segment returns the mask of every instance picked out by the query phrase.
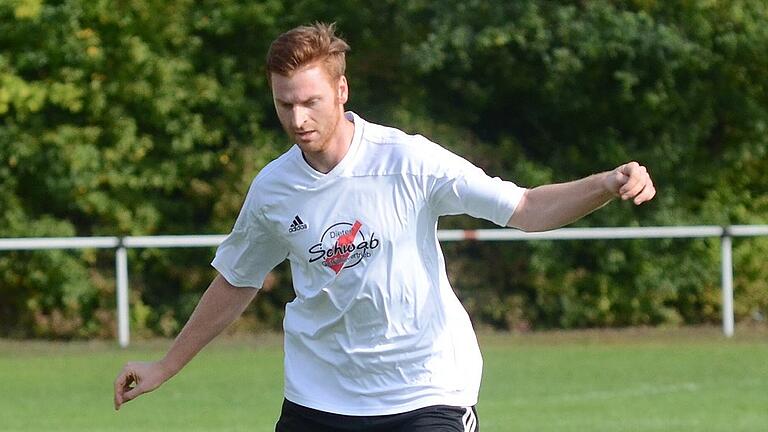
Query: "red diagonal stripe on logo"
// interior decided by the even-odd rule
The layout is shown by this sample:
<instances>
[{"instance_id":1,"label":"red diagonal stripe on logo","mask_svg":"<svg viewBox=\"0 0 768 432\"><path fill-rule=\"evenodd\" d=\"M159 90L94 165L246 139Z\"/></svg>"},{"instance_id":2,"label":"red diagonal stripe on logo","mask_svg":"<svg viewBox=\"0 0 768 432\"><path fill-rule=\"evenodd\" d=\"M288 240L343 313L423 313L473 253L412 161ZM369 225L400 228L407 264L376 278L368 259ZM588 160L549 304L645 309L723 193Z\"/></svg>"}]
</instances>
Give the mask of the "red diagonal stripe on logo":
<instances>
[{"instance_id":1,"label":"red diagonal stripe on logo","mask_svg":"<svg viewBox=\"0 0 768 432\"><path fill-rule=\"evenodd\" d=\"M345 264L351 252L344 251L348 245L353 244L354 240L362 225L359 221L356 220L352 228L348 233L341 236L337 239L334 249L338 249L337 253L329 257L324 260L327 266L331 268L334 272L338 274Z\"/></svg>"}]
</instances>

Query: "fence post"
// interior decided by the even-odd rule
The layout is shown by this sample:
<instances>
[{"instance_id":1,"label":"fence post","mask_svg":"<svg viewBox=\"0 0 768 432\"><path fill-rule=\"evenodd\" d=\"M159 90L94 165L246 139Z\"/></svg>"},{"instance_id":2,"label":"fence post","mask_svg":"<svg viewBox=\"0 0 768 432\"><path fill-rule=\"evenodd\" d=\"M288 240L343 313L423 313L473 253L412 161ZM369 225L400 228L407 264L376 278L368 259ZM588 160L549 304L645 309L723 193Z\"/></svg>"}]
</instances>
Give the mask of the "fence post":
<instances>
[{"instance_id":1,"label":"fence post","mask_svg":"<svg viewBox=\"0 0 768 432\"><path fill-rule=\"evenodd\" d=\"M722 309L723 331L726 337L732 337L734 333L733 289L733 275L732 252L732 238L729 227L724 227L721 239L721 263Z\"/></svg>"},{"instance_id":2,"label":"fence post","mask_svg":"<svg viewBox=\"0 0 768 432\"><path fill-rule=\"evenodd\" d=\"M117 293L118 331L118 337L119 345L123 348L128 346L130 337L129 328L128 281L128 269L127 252L121 237L116 253Z\"/></svg>"}]
</instances>

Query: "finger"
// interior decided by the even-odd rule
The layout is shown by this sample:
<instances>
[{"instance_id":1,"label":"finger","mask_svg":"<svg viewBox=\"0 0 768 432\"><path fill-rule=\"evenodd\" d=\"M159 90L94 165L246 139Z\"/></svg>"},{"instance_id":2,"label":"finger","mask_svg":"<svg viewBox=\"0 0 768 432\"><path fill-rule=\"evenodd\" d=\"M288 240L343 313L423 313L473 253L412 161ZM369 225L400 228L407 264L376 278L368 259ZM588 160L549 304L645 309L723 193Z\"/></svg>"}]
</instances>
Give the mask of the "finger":
<instances>
[{"instance_id":1,"label":"finger","mask_svg":"<svg viewBox=\"0 0 768 432\"><path fill-rule=\"evenodd\" d=\"M640 164L634 161L631 161L619 167L619 171L628 176L630 176L634 170L641 166Z\"/></svg>"},{"instance_id":2,"label":"finger","mask_svg":"<svg viewBox=\"0 0 768 432\"><path fill-rule=\"evenodd\" d=\"M127 401L125 397L126 392L127 392L133 388L138 384L138 380L137 376L133 370L129 369L129 365L126 366L118 377L115 382L115 407L117 411L123 403Z\"/></svg>"},{"instance_id":3,"label":"finger","mask_svg":"<svg viewBox=\"0 0 768 432\"><path fill-rule=\"evenodd\" d=\"M122 397L128 376L123 370L115 380L114 385L114 402L115 410L119 410L120 406L122 403Z\"/></svg>"},{"instance_id":4,"label":"finger","mask_svg":"<svg viewBox=\"0 0 768 432\"><path fill-rule=\"evenodd\" d=\"M131 388L124 393L123 398L123 403L130 401L134 399L142 394L146 392L143 388L142 386L138 385L136 386Z\"/></svg>"},{"instance_id":5,"label":"finger","mask_svg":"<svg viewBox=\"0 0 768 432\"><path fill-rule=\"evenodd\" d=\"M629 179L629 177L618 169L613 172L611 180L611 184L609 187L612 192L617 196L621 196L621 190L626 183Z\"/></svg>"},{"instance_id":6,"label":"finger","mask_svg":"<svg viewBox=\"0 0 768 432\"><path fill-rule=\"evenodd\" d=\"M635 197L640 194L649 183L649 179L645 178L641 178L637 179L631 180L627 183L626 190L622 193L622 199L630 199Z\"/></svg>"},{"instance_id":7,"label":"finger","mask_svg":"<svg viewBox=\"0 0 768 432\"><path fill-rule=\"evenodd\" d=\"M649 183L642 191L642 192L635 197L634 202L637 205L641 204L644 202L650 201L656 195L656 190L652 183Z\"/></svg>"},{"instance_id":8,"label":"finger","mask_svg":"<svg viewBox=\"0 0 768 432\"><path fill-rule=\"evenodd\" d=\"M642 166L639 166L630 173L630 178L620 190L620 193L623 199L629 199L639 194L643 189L647 183L651 182L650 177L647 172L646 168Z\"/></svg>"}]
</instances>

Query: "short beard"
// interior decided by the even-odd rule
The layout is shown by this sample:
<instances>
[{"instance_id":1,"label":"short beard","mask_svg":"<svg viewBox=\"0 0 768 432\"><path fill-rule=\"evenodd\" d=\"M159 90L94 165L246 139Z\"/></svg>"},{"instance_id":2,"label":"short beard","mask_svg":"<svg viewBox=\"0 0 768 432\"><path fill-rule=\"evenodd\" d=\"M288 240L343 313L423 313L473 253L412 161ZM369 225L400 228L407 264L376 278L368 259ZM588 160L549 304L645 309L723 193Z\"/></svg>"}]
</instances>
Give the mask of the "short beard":
<instances>
[{"instance_id":1,"label":"short beard","mask_svg":"<svg viewBox=\"0 0 768 432\"><path fill-rule=\"evenodd\" d=\"M330 140L333 139L338 128L340 122L343 117L343 114L340 114L338 109L335 114L335 120L324 140L320 142L320 148L326 148Z\"/></svg>"}]
</instances>

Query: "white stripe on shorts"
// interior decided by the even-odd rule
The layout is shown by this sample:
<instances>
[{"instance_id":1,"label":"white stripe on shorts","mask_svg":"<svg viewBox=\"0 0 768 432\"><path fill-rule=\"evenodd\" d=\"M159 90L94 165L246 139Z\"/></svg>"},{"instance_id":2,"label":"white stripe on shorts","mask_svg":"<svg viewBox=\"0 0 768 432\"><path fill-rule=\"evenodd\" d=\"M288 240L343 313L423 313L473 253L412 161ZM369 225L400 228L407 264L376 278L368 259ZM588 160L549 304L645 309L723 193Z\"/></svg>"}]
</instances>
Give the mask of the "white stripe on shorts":
<instances>
[{"instance_id":1,"label":"white stripe on shorts","mask_svg":"<svg viewBox=\"0 0 768 432\"><path fill-rule=\"evenodd\" d=\"M474 413L471 407L466 407L465 409L466 411L462 417L462 421L464 426L464 432L476 432L477 421Z\"/></svg>"}]
</instances>

